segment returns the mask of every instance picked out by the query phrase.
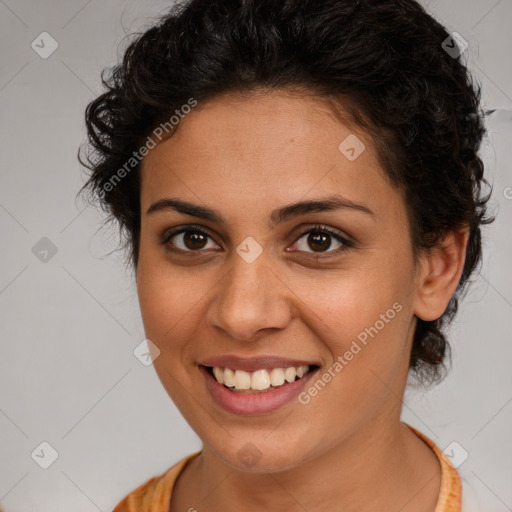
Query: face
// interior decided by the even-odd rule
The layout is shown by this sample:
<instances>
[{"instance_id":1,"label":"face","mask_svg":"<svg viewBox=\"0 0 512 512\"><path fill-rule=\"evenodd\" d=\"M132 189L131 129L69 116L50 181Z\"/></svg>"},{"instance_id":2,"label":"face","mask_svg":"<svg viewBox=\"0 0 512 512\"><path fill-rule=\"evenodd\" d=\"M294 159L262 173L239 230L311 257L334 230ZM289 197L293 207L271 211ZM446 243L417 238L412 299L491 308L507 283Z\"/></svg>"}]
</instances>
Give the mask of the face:
<instances>
[{"instance_id":1,"label":"face","mask_svg":"<svg viewBox=\"0 0 512 512\"><path fill-rule=\"evenodd\" d=\"M379 164L370 136L340 122L321 100L281 92L222 97L199 105L183 118L173 137L161 143L144 158L141 171L141 227L137 288L146 335L160 351L153 364L165 389L203 442L205 452L213 453L227 464L245 471L281 470L294 467L398 421L414 326L413 308L417 279L403 194L387 180ZM238 387L267 387L269 378L276 384L269 390L241 391L216 382L211 367L231 387L233 370ZM278 369L310 365L309 372L299 379L302 370L285 370L285 384Z\"/></svg>"}]
</instances>

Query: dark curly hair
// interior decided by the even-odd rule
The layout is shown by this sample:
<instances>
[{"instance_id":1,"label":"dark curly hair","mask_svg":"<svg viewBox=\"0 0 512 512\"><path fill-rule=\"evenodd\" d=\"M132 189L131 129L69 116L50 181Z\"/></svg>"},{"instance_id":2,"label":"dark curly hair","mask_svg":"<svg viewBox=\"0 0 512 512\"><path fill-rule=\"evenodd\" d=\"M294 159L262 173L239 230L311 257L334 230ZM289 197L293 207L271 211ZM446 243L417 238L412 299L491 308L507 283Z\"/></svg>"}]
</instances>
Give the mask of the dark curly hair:
<instances>
[{"instance_id":1,"label":"dark curly hair","mask_svg":"<svg viewBox=\"0 0 512 512\"><path fill-rule=\"evenodd\" d=\"M101 79L106 91L87 105L88 150L84 161L78 152L79 161L92 172L79 194L88 189L89 201L98 202L108 216L107 221L117 221L124 248L129 248L130 263L137 270L140 228L139 161L131 158L156 127L178 113L192 99L200 103L227 93L279 88L306 92L339 105L351 121L367 130L374 140L381 164L392 183L404 190L415 254L434 248L448 230L465 226L470 228L465 264L459 285L443 316L435 321L418 320L411 353L410 368L420 382L431 383L443 379L451 350L442 329L455 315L461 294L481 258L481 226L494 220L486 217L486 204L491 193L482 194L484 164L477 154L485 131L480 103L481 92L458 54L446 50L456 47L448 31L413 0L193 0L175 4L146 31L134 35L119 64L102 71Z\"/></svg>"}]
</instances>

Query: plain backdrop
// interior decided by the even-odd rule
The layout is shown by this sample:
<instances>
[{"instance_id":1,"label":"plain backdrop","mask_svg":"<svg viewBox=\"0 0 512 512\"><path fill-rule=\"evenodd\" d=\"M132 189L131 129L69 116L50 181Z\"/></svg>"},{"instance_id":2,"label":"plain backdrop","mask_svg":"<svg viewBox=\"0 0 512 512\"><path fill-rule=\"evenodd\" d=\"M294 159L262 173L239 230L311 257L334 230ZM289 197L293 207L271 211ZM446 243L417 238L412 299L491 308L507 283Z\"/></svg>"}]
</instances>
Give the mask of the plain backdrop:
<instances>
[{"instance_id":1,"label":"plain backdrop","mask_svg":"<svg viewBox=\"0 0 512 512\"><path fill-rule=\"evenodd\" d=\"M76 158L78 146L85 141L84 111L87 103L101 92L100 70L115 63L125 46L124 35L146 28L170 3L162 1L108 0L0 0L0 217L1 237L0 294L0 504L7 512L108 511L131 490L202 446L166 394L151 366L144 366L132 353L144 337L133 275L125 273L121 252L108 254L118 246L117 229L101 228L102 214L74 198L86 177ZM512 376L511 367L512 345L509 322L512 315L512 180L510 146L512 131L512 2L508 0L438 0L423 2L429 12L468 42L467 62L483 88L484 108L497 110L487 120L489 132L480 151L494 189L491 204L498 220L484 231L484 261L450 331L454 362L450 374L441 384L426 393L407 389L402 419L425 433L443 449L453 443L469 454L459 469L481 498L487 512L512 511ZM40 53L52 50L52 44L59 47L44 59ZM46 44L35 46L44 36ZM40 466L53 461L47 470Z\"/></svg>"}]
</instances>

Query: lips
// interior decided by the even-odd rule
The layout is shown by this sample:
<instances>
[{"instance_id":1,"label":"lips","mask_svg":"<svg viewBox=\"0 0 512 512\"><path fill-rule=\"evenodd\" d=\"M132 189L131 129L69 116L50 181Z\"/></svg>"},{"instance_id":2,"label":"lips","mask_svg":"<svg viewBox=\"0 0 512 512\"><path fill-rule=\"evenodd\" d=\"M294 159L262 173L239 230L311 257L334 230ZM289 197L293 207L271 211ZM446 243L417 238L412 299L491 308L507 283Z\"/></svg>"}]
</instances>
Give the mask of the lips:
<instances>
[{"instance_id":1,"label":"lips","mask_svg":"<svg viewBox=\"0 0 512 512\"><path fill-rule=\"evenodd\" d=\"M311 361L271 356L263 356L251 358L246 358L230 355L203 359L199 365L199 369L205 380L206 386L211 396L217 404L230 413L246 415L263 414L272 412L292 402L299 394L307 383L317 372L320 364ZM284 368L293 369L295 373L294 367L303 368L308 368L307 373L295 380L295 374L289 381L285 381L277 387L259 391L251 389L241 390L230 388L217 380L213 373L213 369L219 370L224 369L243 374L253 372L259 373L274 369L282 370Z\"/></svg>"}]
</instances>

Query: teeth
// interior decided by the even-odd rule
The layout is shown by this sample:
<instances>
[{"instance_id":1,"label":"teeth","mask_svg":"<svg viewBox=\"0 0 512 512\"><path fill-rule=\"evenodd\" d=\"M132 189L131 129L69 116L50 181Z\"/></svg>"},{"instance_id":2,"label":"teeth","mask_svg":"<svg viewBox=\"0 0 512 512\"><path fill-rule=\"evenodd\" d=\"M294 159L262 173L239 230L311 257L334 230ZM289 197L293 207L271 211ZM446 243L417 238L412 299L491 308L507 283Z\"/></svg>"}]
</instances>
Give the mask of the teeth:
<instances>
[{"instance_id":1,"label":"teeth","mask_svg":"<svg viewBox=\"0 0 512 512\"><path fill-rule=\"evenodd\" d=\"M239 389L246 390L251 388L251 374L248 373L244 371L238 370L235 371L234 384L236 389Z\"/></svg>"},{"instance_id":2,"label":"teeth","mask_svg":"<svg viewBox=\"0 0 512 512\"><path fill-rule=\"evenodd\" d=\"M284 371L282 368L273 368L270 374L270 382L272 386L279 386L283 384L284 384L285 380Z\"/></svg>"},{"instance_id":3,"label":"teeth","mask_svg":"<svg viewBox=\"0 0 512 512\"><path fill-rule=\"evenodd\" d=\"M223 373L223 380L224 380L223 384L226 386L230 387L234 387L235 385L235 372L228 368L226 368ZM218 368L217 369L221 371L222 371L222 369ZM217 380L219 379L216 376Z\"/></svg>"},{"instance_id":4,"label":"teeth","mask_svg":"<svg viewBox=\"0 0 512 512\"><path fill-rule=\"evenodd\" d=\"M253 372L250 378L250 388L256 390L262 390L270 388L270 379L267 370L264 369Z\"/></svg>"},{"instance_id":5,"label":"teeth","mask_svg":"<svg viewBox=\"0 0 512 512\"><path fill-rule=\"evenodd\" d=\"M224 373L220 368L216 367L213 368L213 373L215 377L219 383L224 384Z\"/></svg>"},{"instance_id":6,"label":"teeth","mask_svg":"<svg viewBox=\"0 0 512 512\"><path fill-rule=\"evenodd\" d=\"M296 370L294 367L289 367L288 369L287 367L284 373L284 374L286 381L290 383L294 381L297 375Z\"/></svg>"},{"instance_id":7,"label":"teeth","mask_svg":"<svg viewBox=\"0 0 512 512\"><path fill-rule=\"evenodd\" d=\"M303 376L309 372L310 367L306 365L305 366L284 368L262 369L252 372L248 372L241 370L234 370L227 368L213 367L213 374L218 382L236 390L251 390L262 391L274 387L281 386L286 382L290 383Z\"/></svg>"}]
</instances>

